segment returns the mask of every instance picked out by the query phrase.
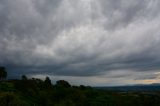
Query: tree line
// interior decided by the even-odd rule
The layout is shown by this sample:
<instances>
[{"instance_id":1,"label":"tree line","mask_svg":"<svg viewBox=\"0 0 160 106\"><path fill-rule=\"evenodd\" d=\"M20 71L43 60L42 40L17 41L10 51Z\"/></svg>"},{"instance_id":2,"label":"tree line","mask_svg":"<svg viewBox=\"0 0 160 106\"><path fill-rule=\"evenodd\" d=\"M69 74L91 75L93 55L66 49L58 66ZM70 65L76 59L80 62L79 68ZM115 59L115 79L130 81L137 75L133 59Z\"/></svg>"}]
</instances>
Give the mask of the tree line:
<instances>
[{"instance_id":1,"label":"tree line","mask_svg":"<svg viewBox=\"0 0 160 106\"><path fill-rule=\"evenodd\" d=\"M154 92L124 92L115 91L107 90L101 90L93 88L93 87L81 85L78 86L72 85L68 82L64 80L59 80L54 84L52 84L50 78L46 76L45 80L40 79L36 78L29 78L25 75L22 75L21 78L22 79L6 80L7 74L6 68L2 67L0 69L0 80L1 78L0 85L0 106L136 106L160 106L160 91Z\"/></svg>"}]
</instances>

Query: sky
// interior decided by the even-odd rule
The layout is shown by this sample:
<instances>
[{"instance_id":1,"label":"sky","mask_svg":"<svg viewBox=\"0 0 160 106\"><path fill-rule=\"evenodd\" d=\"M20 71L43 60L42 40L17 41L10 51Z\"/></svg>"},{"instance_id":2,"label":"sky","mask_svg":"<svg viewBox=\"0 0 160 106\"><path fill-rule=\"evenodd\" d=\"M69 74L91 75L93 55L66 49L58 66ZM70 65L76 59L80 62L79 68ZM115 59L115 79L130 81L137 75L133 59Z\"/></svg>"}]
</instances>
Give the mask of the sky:
<instances>
[{"instance_id":1,"label":"sky","mask_svg":"<svg viewBox=\"0 0 160 106\"><path fill-rule=\"evenodd\" d=\"M62 79L69 81L72 84L79 85L81 84L95 86L108 86L138 84L160 83L160 10L160 0L0 0L0 65L7 68L9 78L20 78L20 76L24 74L30 77L42 78L43 79L48 75L52 80L52 82Z\"/></svg>"}]
</instances>

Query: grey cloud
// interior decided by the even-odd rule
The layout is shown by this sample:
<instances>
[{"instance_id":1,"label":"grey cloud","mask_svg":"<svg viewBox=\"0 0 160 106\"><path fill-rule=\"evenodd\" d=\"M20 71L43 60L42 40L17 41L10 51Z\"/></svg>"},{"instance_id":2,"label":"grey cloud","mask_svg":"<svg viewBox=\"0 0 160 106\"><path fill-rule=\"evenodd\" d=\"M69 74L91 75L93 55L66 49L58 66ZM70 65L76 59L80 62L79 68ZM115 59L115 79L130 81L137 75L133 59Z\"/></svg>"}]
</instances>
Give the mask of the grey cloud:
<instances>
[{"instance_id":1,"label":"grey cloud","mask_svg":"<svg viewBox=\"0 0 160 106\"><path fill-rule=\"evenodd\" d=\"M131 0L111 0L113 1L100 0L100 2L102 5L102 11L105 16L106 16L107 20L105 27L112 30L116 28L122 27L126 27L136 21L138 21L140 22L145 20L150 21L154 18L158 16L159 16L159 12L157 11L159 8L158 4L160 3L158 0L153 1L143 0L139 1Z\"/></svg>"},{"instance_id":2,"label":"grey cloud","mask_svg":"<svg viewBox=\"0 0 160 106\"><path fill-rule=\"evenodd\" d=\"M151 75L149 76L143 76L142 78L142 76L138 78L134 79L137 80L147 80L156 79L158 77L156 76Z\"/></svg>"},{"instance_id":3,"label":"grey cloud","mask_svg":"<svg viewBox=\"0 0 160 106\"><path fill-rule=\"evenodd\" d=\"M159 30L160 24L157 23L160 21L158 0L153 1L137 0L114 0L110 1L102 0L98 1L80 0L75 2L75 0L13 0L2 0L0 3L0 57L0 64L9 67L10 73L14 75L26 73L27 74L42 74L74 76L97 76L102 75L107 72L111 72L119 70L131 70L135 72L150 72L159 69L160 59L159 52L160 54L160 32ZM124 75L114 75L110 77L121 77Z\"/></svg>"}]
</instances>

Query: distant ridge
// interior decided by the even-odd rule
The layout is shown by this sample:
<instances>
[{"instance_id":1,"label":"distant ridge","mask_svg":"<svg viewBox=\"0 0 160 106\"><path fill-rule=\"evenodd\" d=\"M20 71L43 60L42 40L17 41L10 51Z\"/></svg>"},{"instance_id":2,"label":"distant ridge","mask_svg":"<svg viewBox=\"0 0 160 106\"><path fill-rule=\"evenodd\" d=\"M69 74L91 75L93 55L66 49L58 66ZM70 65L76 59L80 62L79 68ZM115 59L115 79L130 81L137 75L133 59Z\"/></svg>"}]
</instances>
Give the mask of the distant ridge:
<instances>
[{"instance_id":1,"label":"distant ridge","mask_svg":"<svg viewBox=\"0 0 160 106\"><path fill-rule=\"evenodd\" d=\"M98 87L94 87L94 88L103 90L107 90L120 91L160 91L160 83L153 83L151 84L140 84L130 85L118 86L114 86L106 87L108 86Z\"/></svg>"}]
</instances>

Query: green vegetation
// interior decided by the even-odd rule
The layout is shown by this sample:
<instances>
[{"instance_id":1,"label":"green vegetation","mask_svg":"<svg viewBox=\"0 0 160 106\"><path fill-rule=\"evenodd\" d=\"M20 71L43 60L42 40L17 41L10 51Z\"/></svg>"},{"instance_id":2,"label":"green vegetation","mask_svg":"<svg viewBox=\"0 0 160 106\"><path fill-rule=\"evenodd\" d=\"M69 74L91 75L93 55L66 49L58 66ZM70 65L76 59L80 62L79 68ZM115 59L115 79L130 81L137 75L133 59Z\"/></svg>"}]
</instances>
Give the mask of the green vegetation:
<instances>
[{"instance_id":1,"label":"green vegetation","mask_svg":"<svg viewBox=\"0 0 160 106\"><path fill-rule=\"evenodd\" d=\"M0 67L0 80L6 79L7 75L7 71L6 71L5 67Z\"/></svg>"},{"instance_id":2,"label":"green vegetation","mask_svg":"<svg viewBox=\"0 0 160 106\"><path fill-rule=\"evenodd\" d=\"M54 85L51 84L48 76L45 80L45 81L35 78L29 79L26 77L21 79L23 80L11 80L1 81L0 84L0 106L135 106L135 104L138 106L160 106L160 93L158 92L154 92L157 94L151 94L143 92L119 92L103 90L99 90L81 85L82 86L71 86L68 82L63 80L57 81L58 82Z\"/></svg>"},{"instance_id":3,"label":"green vegetation","mask_svg":"<svg viewBox=\"0 0 160 106\"><path fill-rule=\"evenodd\" d=\"M160 106L160 93L159 91L153 92L123 92L104 90L100 90L87 86L82 85L78 86L74 86L70 85L67 81L61 80L57 81L55 85L51 84L51 80L48 76L44 81L40 79L34 78L30 79L23 75L21 80L1 80L0 83L0 106L136 106Z\"/></svg>"}]
</instances>

